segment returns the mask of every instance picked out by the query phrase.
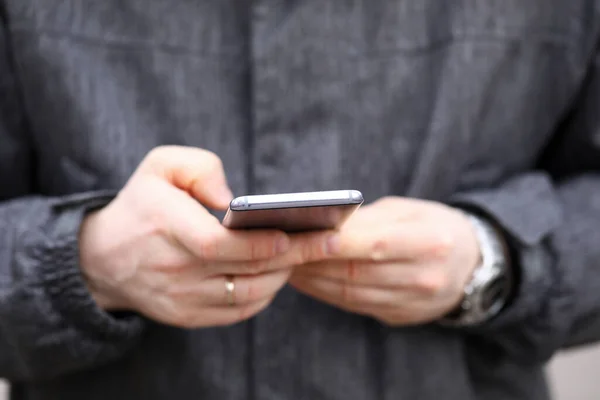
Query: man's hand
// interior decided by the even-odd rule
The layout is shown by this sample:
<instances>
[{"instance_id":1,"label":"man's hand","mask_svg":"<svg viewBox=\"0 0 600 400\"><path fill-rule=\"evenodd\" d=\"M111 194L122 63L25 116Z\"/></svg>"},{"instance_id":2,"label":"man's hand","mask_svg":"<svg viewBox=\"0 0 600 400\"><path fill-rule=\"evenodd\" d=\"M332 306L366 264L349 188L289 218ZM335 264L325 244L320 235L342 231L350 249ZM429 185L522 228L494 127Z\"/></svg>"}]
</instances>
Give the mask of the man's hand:
<instances>
[{"instance_id":1,"label":"man's hand","mask_svg":"<svg viewBox=\"0 0 600 400\"><path fill-rule=\"evenodd\" d=\"M181 147L162 147L154 150L145 158L119 195L108 206L88 216L84 222L80 235L80 249L82 270L92 294L99 306L107 310L133 310L164 323L184 327L201 327L233 324L256 314L268 305L281 287L287 282L293 266L306 260L305 255L311 254L318 258L324 248L319 235L292 243L282 231L233 231L226 229L201 204L216 209L226 209L232 197L227 185L222 165L218 157L205 150ZM228 276L232 276L235 287L235 306L229 306L226 285Z\"/></svg>"},{"instance_id":2,"label":"man's hand","mask_svg":"<svg viewBox=\"0 0 600 400\"><path fill-rule=\"evenodd\" d=\"M327 260L307 264L296 268L290 282L300 291L348 311L370 316L390 325L407 325L431 322L445 315L459 304L466 284L478 263L480 256L477 240L469 220L459 211L439 203L395 197L380 200L357 211L329 244L331 254Z\"/></svg>"}]
</instances>

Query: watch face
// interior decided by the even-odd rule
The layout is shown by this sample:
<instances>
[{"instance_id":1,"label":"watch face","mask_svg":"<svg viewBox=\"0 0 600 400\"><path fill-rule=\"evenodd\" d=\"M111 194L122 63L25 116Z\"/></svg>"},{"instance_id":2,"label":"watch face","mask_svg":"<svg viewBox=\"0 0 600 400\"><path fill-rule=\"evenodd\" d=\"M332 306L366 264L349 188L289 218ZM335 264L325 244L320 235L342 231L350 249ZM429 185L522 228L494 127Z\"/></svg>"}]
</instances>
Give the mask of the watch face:
<instances>
[{"instance_id":1,"label":"watch face","mask_svg":"<svg viewBox=\"0 0 600 400\"><path fill-rule=\"evenodd\" d=\"M509 286L507 276L501 275L492 280L482 294L481 300L481 304L482 310L487 311L494 307L502 301L508 296L506 292Z\"/></svg>"}]
</instances>

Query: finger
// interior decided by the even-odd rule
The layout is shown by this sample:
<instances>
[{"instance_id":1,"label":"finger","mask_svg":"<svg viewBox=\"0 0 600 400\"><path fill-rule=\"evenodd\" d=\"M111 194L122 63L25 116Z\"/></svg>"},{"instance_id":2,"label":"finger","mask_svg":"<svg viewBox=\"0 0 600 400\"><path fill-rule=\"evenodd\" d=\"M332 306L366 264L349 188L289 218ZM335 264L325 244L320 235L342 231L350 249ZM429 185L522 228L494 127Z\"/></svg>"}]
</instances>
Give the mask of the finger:
<instances>
[{"instance_id":1,"label":"finger","mask_svg":"<svg viewBox=\"0 0 600 400\"><path fill-rule=\"evenodd\" d=\"M216 261L206 264L201 267L205 276L234 275L254 275L263 274L284 269L289 270L298 264L299 255L293 251L289 251L273 257L255 261L238 261L228 262Z\"/></svg>"},{"instance_id":2,"label":"finger","mask_svg":"<svg viewBox=\"0 0 600 400\"><path fill-rule=\"evenodd\" d=\"M264 260L285 252L289 249L290 244L288 236L283 232L272 230L254 230L250 231L236 230L230 230L223 227L215 217L210 214L191 199L183 197L176 202L177 208L167 214L169 219L168 224L170 234L182 245L199 259L203 261L249 261Z\"/></svg>"},{"instance_id":3,"label":"finger","mask_svg":"<svg viewBox=\"0 0 600 400\"><path fill-rule=\"evenodd\" d=\"M289 270L296 265L298 257L290 252L288 252L277 256L263 260L251 261L209 261L199 264L196 259L192 262L188 262L184 267L176 268L169 266L162 268L156 268L164 272L181 274L186 271L191 270L194 277L190 279L204 279L211 277L226 275L258 275L281 270Z\"/></svg>"},{"instance_id":4,"label":"finger","mask_svg":"<svg viewBox=\"0 0 600 400\"><path fill-rule=\"evenodd\" d=\"M203 263L200 267L194 266L195 270L199 271L202 277L221 275L253 275L262 274L283 269L288 269L305 263L307 248L312 247L319 248L319 243L312 243L308 242L302 243L292 241L287 251L270 257L252 261L230 261L214 260ZM311 253L318 254L316 250Z\"/></svg>"},{"instance_id":5,"label":"finger","mask_svg":"<svg viewBox=\"0 0 600 400\"><path fill-rule=\"evenodd\" d=\"M356 306L353 312L372 317L384 323L394 326L404 326L427 323L435 321L452 310L452 309L440 311L440 308L436 305L426 301L415 299L416 300L409 299L396 307L383 308L383 307Z\"/></svg>"},{"instance_id":6,"label":"finger","mask_svg":"<svg viewBox=\"0 0 600 400\"><path fill-rule=\"evenodd\" d=\"M218 276L206 279L194 279L194 275L182 274L173 285L168 295L173 298L187 304L193 304L200 306L229 307L230 298L227 288L227 280L225 276ZM292 270L281 270L259 275L238 275L230 278L233 284L232 299L236 307L242 307L272 297L285 285L289 278Z\"/></svg>"},{"instance_id":7,"label":"finger","mask_svg":"<svg viewBox=\"0 0 600 400\"><path fill-rule=\"evenodd\" d=\"M328 240L328 253L331 258L357 259L378 261L389 260L412 260L433 257L445 254L453 247L453 237L451 227L439 226L431 226L431 224L405 222L382 227L373 227L369 229L354 228L350 229L343 229L336 235Z\"/></svg>"},{"instance_id":8,"label":"finger","mask_svg":"<svg viewBox=\"0 0 600 400\"><path fill-rule=\"evenodd\" d=\"M335 231L330 230L290 234L290 252L295 264L298 265L327 260L333 257L331 246L331 241L339 234Z\"/></svg>"},{"instance_id":9,"label":"finger","mask_svg":"<svg viewBox=\"0 0 600 400\"><path fill-rule=\"evenodd\" d=\"M208 229L198 233L197 244L194 250L200 259L217 261L250 261L265 260L287 252L290 246L289 238L286 234L280 231L270 230L235 231L226 229L219 224L215 224Z\"/></svg>"},{"instance_id":10,"label":"finger","mask_svg":"<svg viewBox=\"0 0 600 400\"><path fill-rule=\"evenodd\" d=\"M309 278L316 278L320 277L340 282L345 282L367 286L372 286L386 288L401 286L410 286L408 283L412 270L411 264L390 263L386 262L380 263L368 261L356 260L344 260L342 261L331 261L312 263L297 267L294 272L294 276L303 276Z\"/></svg>"},{"instance_id":11,"label":"finger","mask_svg":"<svg viewBox=\"0 0 600 400\"><path fill-rule=\"evenodd\" d=\"M399 307L402 301L412 297L400 291L389 290L384 288L364 286L332 280L327 278L300 276L293 275L289 281L291 285L301 292L325 302L345 309L354 311L359 308L394 308Z\"/></svg>"},{"instance_id":12,"label":"finger","mask_svg":"<svg viewBox=\"0 0 600 400\"><path fill-rule=\"evenodd\" d=\"M362 315L371 317L385 324L393 326L408 326L433 321L437 318L432 318L424 313L422 313L418 307L412 304L408 304L397 308L389 308L383 309L376 307L357 307L353 312Z\"/></svg>"},{"instance_id":13,"label":"finger","mask_svg":"<svg viewBox=\"0 0 600 400\"><path fill-rule=\"evenodd\" d=\"M260 301L242 306L225 308L221 307L213 307L205 309L193 310L189 312L189 316L182 320L179 326L192 328L226 326L232 325L246 320L257 315L268 307L274 298L267 298Z\"/></svg>"},{"instance_id":14,"label":"finger","mask_svg":"<svg viewBox=\"0 0 600 400\"><path fill-rule=\"evenodd\" d=\"M191 247L200 259L210 262L211 267L217 267L217 273L234 274L255 274L322 260L329 258L327 251L327 239L332 235L327 232L323 232L299 235L288 235L283 232L274 230L229 230L217 223L216 225L209 225L201 232L197 232L197 240L185 240L186 247ZM188 220L182 220L176 229L183 238L187 224L187 230L196 229ZM198 247L200 242L202 248Z\"/></svg>"},{"instance_id":15,"label":"finger","mask_svg":"<svg viewBox=\"0 0 600 400\"><path fill-rule=\"evenodd\" d=\"M313 263L297 267L294 271L294 276L317 277L364 286L369 286L378 288L411 291L416 295L429 295L443 285L441 273L438 269L427 265L401 262L375 262L348 260L346 261L333 261Z\"/></svg>"},{"instance_id":16,"label":"finger","mask_svg":"<svg viewBox=\"0 0 600 400\"><path fill-rule=\"evenodd\" d=\"M177 146L160 146L151 151L140 165L138 171L152 173L166 180L176 187L188 193L193 197L210 208L226 209L233 196L228 186L222 162L216 154L200 148Z\"/></svg>"}]
</instances>

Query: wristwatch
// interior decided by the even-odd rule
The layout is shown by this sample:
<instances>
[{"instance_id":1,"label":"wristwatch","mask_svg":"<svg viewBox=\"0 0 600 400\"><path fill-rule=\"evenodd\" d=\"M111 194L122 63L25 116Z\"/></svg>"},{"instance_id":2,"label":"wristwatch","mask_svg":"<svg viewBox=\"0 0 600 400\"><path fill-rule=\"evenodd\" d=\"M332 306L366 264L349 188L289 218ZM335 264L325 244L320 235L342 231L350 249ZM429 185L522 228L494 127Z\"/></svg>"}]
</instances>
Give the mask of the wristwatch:
<instances>
[{"instance_id":1,"label":"wristwatch","mask_svg":"<svg viewBox=\"0 0 600 400\"><path fill-rule=\"evenodd\" d=\"M443 325L460 326L470 326L479 324L488 320L498 314L507 302L512 292L513 276L509 263L508 251L504 242L501 238L498 230L488 221L474 214L465 212L474 229L480 249L481 259L470 280L465 287L462 301L458 307L440 321Z\"/></svg>"}]
</instances>

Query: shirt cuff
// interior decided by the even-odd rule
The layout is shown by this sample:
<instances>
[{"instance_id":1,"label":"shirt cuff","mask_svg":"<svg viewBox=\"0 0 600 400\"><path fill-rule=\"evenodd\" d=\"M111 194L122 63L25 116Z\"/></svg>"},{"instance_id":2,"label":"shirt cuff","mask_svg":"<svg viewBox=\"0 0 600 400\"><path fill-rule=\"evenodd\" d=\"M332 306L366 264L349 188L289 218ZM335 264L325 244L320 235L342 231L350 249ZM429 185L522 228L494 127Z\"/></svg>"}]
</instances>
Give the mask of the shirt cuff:
<instances>
[{"instance_id":1,"label":"shirt cuff","mask_svg":"<svg viewBox=\"0 0 600 400\"><path fill-rule=\"evenodd\" d=\"M117 348L128 343L143 330L143 318L132 314L122 317L118 317L99 308L89 292L80 268L79 245L79 231L86 213L107 205L114 197L115 193L102 191L75 195L57 199L51 206L51 212L55 214L50 223L35 231L28 233L28 237L24 239L25 249L21 256L29 258L40 267L38 286L46 291L52 306L71 328L64 331L77 334L81 340L97 343L111 343L108 347L120 352ZM102 346L88 346L96 348L100 350Z\"/></svg>"},{"instance_id":2,"label":"shirt cuff","mask_svg":"<svg viewBox=\"0 0 600 400\"><path fill-rule=\"evenodd\" d=\"M484 323L482 327L492 329L517 324L531 315L540 315L543 311L544 300L553 286L554 280L551 255L545 244L545 239L561 224L561 208L551 181L545 174L529 174L511 180L499 188L461 193L451 197L449 204L473 212L488 219L498 227L510 251L510 264L514 277L514 296L504 309L495 317Z\"/></svg>"}]
</instances>

